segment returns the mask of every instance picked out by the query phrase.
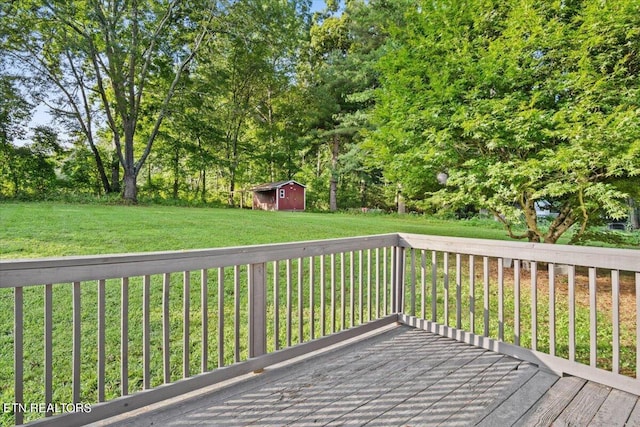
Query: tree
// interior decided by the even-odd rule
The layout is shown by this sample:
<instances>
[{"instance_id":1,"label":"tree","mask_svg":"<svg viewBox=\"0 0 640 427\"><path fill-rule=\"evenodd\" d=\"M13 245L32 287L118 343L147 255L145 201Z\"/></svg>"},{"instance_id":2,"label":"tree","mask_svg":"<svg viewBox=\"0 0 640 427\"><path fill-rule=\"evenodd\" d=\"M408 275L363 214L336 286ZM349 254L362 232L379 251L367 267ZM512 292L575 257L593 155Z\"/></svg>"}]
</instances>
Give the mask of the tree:
<instances>
[{"instance_id":1,"label":"tree","mask_svg":"<svg viewBox=\"0 0 640 427\"><path fill-rule=\"evenodd\" d=\"M124 173L124 199L134 203L137 199L137 177L151 151L153 143L168 109L178 81L189 65L200 46L211 32L213 16L224 13L224 7L215 2L195 2L148 0L79 0L68 2L17 0L4 6L0 14L4 34L3 49L11 53L16 64L21 64L33 78L33 83L40 88L46 82L52 85L61 96L56 102L57 113L75 120L93 151L105 190L111 190L104 168L104 163L93 141L94 128L97 118L104 119L112 133L115 150ZM140 114L145 95L151 91L162 93L156 106L152 128L141 147L136 147L135 136L139 129ZM151 87L147 84L151 76L164 73L167 84Z\"/></svg>"},{"instance_id":2,"label":"tree","mask_svg":"<svg viewBox=\"0 0 640 427\"><path fill-rule=\"evenodd\" d=\"M402 1L389 2L384 0L363 1L359 0L346 1L345 9L338 14L337 2L328 2L327 10L322 14L316 15L314 24L310 31L310 40L312 71L309 77L309 91L316 101L312 105L317 109L314 126L317 137L316 147L313 151L319 159L323 157L318 151L326 151L329 174L329 210L337 210L340 198L344 201L354 200L359 207L366 198L367 185L378 182L378 165L367 161L368 151L361 146L362 135L370 128L369 113L375 102L373 94L378 84L378 72L374 67L382 52L388 33L387 27L391 21L401 26ZM339 194L339 182L342 191L352 188L343 198Z\"/></svg>"},{"instance_id":3,"label":"tree","mask_svg":"<svg viewBox=\"0 0 640 427\"><path fill-rule=\"evenodd\" d=\"M55 187L57 179L55 169L57 165L57 158L64 152L58 141L57 134L53 129L46 127L36 127L34 131L33 142L16 146L8 143L0 152L0 168L8 180L0 184L5 188L5 193L9 188L11 197L41 197L45 195Z\"/></svg>"},{"instance_id":4,"label":"tree","mask_svg":"<svg viewBox=\"0 0 640 427\"><path fill-rule=\"evenodd\" d=\"M21 173L20 169L23 150L19 150L14 144L14 140L25 135L26 129L26 122L30 118L31 106L20 93L16 86L14 77L3 73L0 78L0 194L9 194L15 196L19 194L20 190Z\"/></svg>"},{"instance_id":5,"label":"tree","mask_svg":"<svg viewBox=\"0 0 640 427\"><path fill-rule=\"evenodd\" d=\"M435 2L422 1L407 10L407 25L393 33L393 51L379 63L384 76L375 117L380 129L372 138L389 179L402 184L414 200L423 200L422 205L456 209L470 204L490 210L504 225L511 237L553 243L576 223L579 227L578 235L604 215L616 218L626 215L627 186L640 172L640 125L638 61L633 49L640 44L640 32L628 30L640 26L640 6L636 1L598 2L552 3L528 1L449 1ZM550 203L558 215L546 226L536 215L536 203L540 202ZM437 174L447 174L446 187L438 190ZM516 234L514 225L524 221L526 233Z\"/></svg>"}]
</instances>

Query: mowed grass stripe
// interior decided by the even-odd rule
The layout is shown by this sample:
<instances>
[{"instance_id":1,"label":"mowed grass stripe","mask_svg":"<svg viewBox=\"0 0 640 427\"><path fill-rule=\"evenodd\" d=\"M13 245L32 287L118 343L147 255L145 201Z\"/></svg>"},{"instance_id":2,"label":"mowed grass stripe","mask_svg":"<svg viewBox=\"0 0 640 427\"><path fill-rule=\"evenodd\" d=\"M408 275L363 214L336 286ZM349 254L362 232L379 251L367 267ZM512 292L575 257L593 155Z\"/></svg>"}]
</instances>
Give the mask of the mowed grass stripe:
<instances>
[{"instance_id":1,"label":"mowed grass stripe","mask_svg":"<svg viewBox=\"0 0 640 427\"><path fill-rule=\"evenodd\" d=\"M233 209L150 206L86 205L54 203L0 203L0 255L3 259L177 250L222 247L334 238L400 232L495 239L509 239L500 224L491 220L450 221L411 215L351 214L341 213L271 212Z\"/></svg>"}]
</instances>

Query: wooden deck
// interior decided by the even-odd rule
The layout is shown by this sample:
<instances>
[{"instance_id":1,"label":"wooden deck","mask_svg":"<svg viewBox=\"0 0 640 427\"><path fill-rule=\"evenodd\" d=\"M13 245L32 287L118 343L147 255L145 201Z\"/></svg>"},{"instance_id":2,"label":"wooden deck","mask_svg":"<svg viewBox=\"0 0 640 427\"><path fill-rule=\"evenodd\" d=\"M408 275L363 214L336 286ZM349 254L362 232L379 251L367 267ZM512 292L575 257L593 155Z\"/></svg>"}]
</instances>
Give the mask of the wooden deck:
<instances>
[{"instance_id":1,"label":"wooden deck","mask_svg":"<svg viewBox=\"0 0 640 427\"><path fill-rule=\"evenodd\" d=\"M640 425L640 407L637 396L574 377L560 377L538 369L535 365L405 326L397 326L365 339L299 361L270 368L259 374L246 376L232 384L225 384L94 424L120 426L260 425L265 426L298 425L368 425L372 426L465 425L499 426L512 425Z\"/></svg>"}]
</instances>

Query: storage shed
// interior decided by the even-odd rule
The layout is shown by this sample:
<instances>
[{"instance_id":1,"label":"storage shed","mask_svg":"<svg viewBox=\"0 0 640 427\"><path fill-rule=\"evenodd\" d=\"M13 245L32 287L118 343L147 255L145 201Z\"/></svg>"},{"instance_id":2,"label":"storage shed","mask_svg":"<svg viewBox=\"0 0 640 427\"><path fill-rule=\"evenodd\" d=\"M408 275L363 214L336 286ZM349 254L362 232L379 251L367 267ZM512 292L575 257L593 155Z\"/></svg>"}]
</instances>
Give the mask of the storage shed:
<instances>
[{"instance_id":1,"label":"storage shed","mask_svg":"<svg viewBox=\"0 0 640 427\"><path fill-rule=\"evenodd\" d=\"M293 180L284 181L262 184L252 188L253 194L253 209L272 210L297 211L304 211L306 206L305 186Z\"/></svg>"}]
</instances>

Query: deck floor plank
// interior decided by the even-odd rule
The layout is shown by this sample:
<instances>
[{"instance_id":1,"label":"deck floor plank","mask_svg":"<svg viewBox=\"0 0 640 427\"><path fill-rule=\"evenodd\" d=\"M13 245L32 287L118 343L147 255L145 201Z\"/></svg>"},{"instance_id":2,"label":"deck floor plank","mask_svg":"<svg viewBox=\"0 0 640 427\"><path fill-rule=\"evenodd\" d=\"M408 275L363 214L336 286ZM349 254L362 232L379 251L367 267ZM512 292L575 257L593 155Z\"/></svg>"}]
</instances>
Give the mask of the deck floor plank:
<instances>
[{"instance_id":1,"label":"deck floor plank","mask_svg":"<svg viewBox=\"0 0 640 427\"><path fill-rule=\"evenodd\" d=\"M589 425L597 412L610 393L611 388L592 382L588 382L580 391L571 402L554 422L554 426L564 426Z\"/></svg>"},{"instance_id":2,"label":"deck floor plank","mask_svg":"<svg viewBox=\"0 0 640 427\"><path fill-rule=\"evenodd\" d=\"M296 398L289 401L290 406L281 411L274 411L270 414L263 414L282 423L294 422L314 412L319 412L324 408L328 413L325 417L333 413L337 417L339 411L352 405L355 399L365 398L375 394L377 389L387 389L388 385L405 375L405 370L409 361L405 359L402 363L394 363L406 356L403 352L404 346L412 346L415 350L413 360L417 360L419 366L426 361L428 353L423 350L430 347L438 348L443 351L447 348L447 343L441 339L430 339L423 342L416 342L404 340L394 340L393 349L388 349L386 355L382 352L374 351L375 355L363 358L366 369L354 375L325 378L312 378L314 381L308 381L310 387L300 391ZM371 357L381 357L388 362L383 369L377 369L368 363ZM321 372L329 371L320 363L317 369ZM301 379L307 379L310 375L304 374Z\"/></svg>"},{"instance_id":3,"label":"deck floor plank","mask_svg":"<svg viewBox=\"0 0 640 427\"><path fill-rule=\"evenodd\" d=\"M579 377L569 376L559 379L547 393L532 407L518 421L515 425L519 427L540 427L549 426L562 412L578 393L587 381Z\"/></svg>"},{"instance_id":4,"label":"deck floor plank","mask_svg":"<svg viewBox=\"0 0 640 427\"><path fill-rule=\"evenodd\" d=\"M458 411L450 415L446 421L447 424L456 425L469 425L481 420L493 411L505 400L514 393L524 384L532 378L538 371L538 367L526 362L521 362L514 372L509 372L501 379L495 383L493 387L481 393L476 394L475 398L471 402L463 411Z\"/></svg>"},{"instance_id":5,"label":"deck floor plank","mask_svg":"<svg viewBox=\"0 0 640 427\"><path fill-rule=\"evenodd\" d=\"M406 384L411 384L416 377L421 377L428 381L432 381L434 374L440 365L452 360L457 360L456 355L459 351L466 349L465 345L450 346L447 339L439 339L421 351L407 352L407 347L397 346L398 353L392 356L393 366L390 372L378 371L371 371L353 380L342 380L337 383L329 383L325 389L315 387L308 392L315 394L310 400L314 404L291 409L275 415L274 419L284 424L291 423L299 424L319 419L323 422L330 421L362 405L362 403L382 395L390 398Z\"/></svg>"},{"instance_id":6,"label":"deck floor plank","mask_svg":"<svg viewBox=\"0 0 640 427\"><path fill-rule=\"evenodd\" d=\"M630 427L640 427L640 399L638 399L634 407L625 424L625 426Z\"/></svg>"},{"instance_id":7,"label":"deck floor plank","mask_svg":"<svg viewBox=\"0 0 640 427\"><path fill-rule=\"evenodd\" d=\"M601 406L591 422L592 425L625 426L626 423L638 399L638 397L620 390L612 389L607 398Z\"/></svg>"},{"instance_id":8,"label":"deck floor plank","mask_svg":"<svg viewBox=\"0 0 640 427\"><path fill-rule=\"evenodd\" d=\"M456 369L456 364L461 363L460 352L456 354L448 353L442 357L430 356L426 365L417 364L405 370L402 376L396 377L390 387L382 383L378 388L378 392L370 399L359 399L349 408L338 417L330 422L329 425L360 425L364 424L385 410L389 410L406 399L411 390L425 388L447 376L452 369Z\"/></svg>"},{"instance_id":9,"label":"deck floor plank","mask_svg":"<svg viewBox=\"0 0 640 427\"><path fill-rule=\"evenodd\" d=\"M410 424L418 423L432 425L436 423L450 425L469 425L474 420L482 419L484 413L491 407L497 406L497 402L501 402L512 393L515 384L519 384L535 374L537 368L528 363L509 358L507 360L488 369L475 379L451 394L434 406L424 410L421 414L409 420Z\"/></svg>"},{"instance_id":10,"label":"deck floor plank","mask_svg":"<svg viewBox=\"0 0 640 427\"><path fill-rule=\"evenodd\" d=\"M520 418L525 413L556 383L559 377L545 371L539 370L535 375L491 412L488 416L481 420L477 425L482 427L499 426L509 425Z\"/></svg>"},{"instance_id":11,"label":"deck floor plank","mask_svg":"<svg viewBox=\"0 0 640 427\"><path fill-rule=\"evenodd\" d=\"M473 384L478 377L490 366L502 358L495 354L486 352L476 354L469 352L465 358L460 358L452 367L456 370L448 370L434 382L426 387L422 384L417 383L403 390L407 393L402 397L402 402L382 414L369 424L374 426L414 424L410 420L442 402L448 401L455 403L449 396L463 390L469 383ZM439 407L448 411L459 409L443 405Z\"/></svg>"},{"instance_id":12,"label":"deck floor plank","mask_svg":"<svg viewBox=\"0 0 640 427\"><path fill-rule=\"evenodd\" d=\"M375 399L370 401L351 412L330 423L329 425L360 425L365 423L369 419L373 419L376 415L384 411L388 411L393 407L394 403L388 399L385 392ZM512 370L514 365L520 362L512 361L510 366L508 363L499 363L505 359L500 357L494 358L492 362L486 370L496 371L496 375L500 376L500 369L504 372ZM478 381L487 373L483 372L473 380L459 388L456 392L458 392L457 399L462 399L463 392L468 386L471 390L474 385L468 385ZM498 365L496 370L491 368Z\"/></svg>"},{"instance_id":13,"label":"deck floor plank","mask_svg":"<svg viewBox=\"0 0 640 427\"><path fill-rule=\"evenodd\" d=\"M594 425L640 425L640 407L635 396L572 377L560 378L541 370L529 363L406 326L398 326L369 338L290 363L268 368L262 374L245 376L239 380L207 389L94 424L94 426L191 426L238 425L283 426L412 425L514 425L585 425L590 422Z\"/></svg>"},{"instance_id":14,"label":"deck floor plank","mask_svg":"<svg viewBox=\"0 0 640 427\"><path fill-rule=\"evenodd\" d=\"M487 365L484 370L479 364L480 371L470 368L463 367L461 371L469 370L472 376L467 379L457 387L453 388L449 393L436 393L439 395L437 400L428 397L432 392L428 389L419 394L416 399L406 402L405 406L409 406L413 403L419 405L411 411L412 418L403 421L403 424L414 425L433 425L453 420L460 411L466 411L466 403L481 394L494 395L490 390L499 390L498 382L496 377L503 377L510 375L521 362L508 358L501 358L491 365ZM458 379L464 378L458 374ZM427 404L420 404L426 400ZM466 416L467 423L470 417Z\"/></svg>"},{"instance_id":15,"label":"deck floor plank","mask_svg":"<svg viewBox=\"0 0 640 427\"><path fill-rule=\"evenodd\" d=\"M313 385L317 385L317 392L311 395L319 398L334 384L341 381L353 381L361 375L374 371L388 371L391 359L385 355L394 354L395 335L391 332L387 339L372 343L370 352L355 345L351 353L343 354L327 355L322 364L308 362L303 366L296 366L296 370L286 375L280 375L282 370L268 371L263 374L267 383L256 386L247 384L250 389L246 391L241 390L233 396L216 402L205 409L207 419L212 423L233 424L234 420L242 420L246 424L254 423L266 417L282 414L294 408L305 411L309 404L309 390ZM427 340L405 334L399 337L419 350L422 345L429 346L437 337ZM203 410L198 409L192 416L196 417Z\"/></svg>"}]
</instances>

